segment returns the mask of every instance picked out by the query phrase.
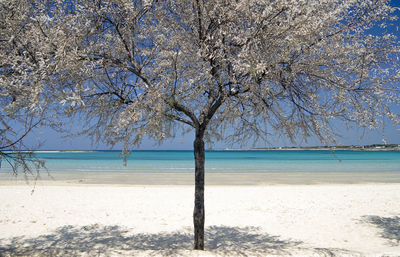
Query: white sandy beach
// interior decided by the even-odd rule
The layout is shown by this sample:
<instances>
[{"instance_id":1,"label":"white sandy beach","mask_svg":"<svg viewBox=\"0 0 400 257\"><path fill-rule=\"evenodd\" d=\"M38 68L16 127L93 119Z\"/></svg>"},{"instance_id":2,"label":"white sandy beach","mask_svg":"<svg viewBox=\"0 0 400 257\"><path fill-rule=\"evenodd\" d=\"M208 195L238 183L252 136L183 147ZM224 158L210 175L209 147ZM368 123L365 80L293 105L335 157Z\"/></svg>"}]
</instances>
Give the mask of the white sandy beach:
<instances>
[{"instance_id":1,"label":"white sandy beach","mask_svg":"<svg viewBox=\"0 0 400 257\"><path fill-rule=\"evenodd\" d=\"M77 256L245 256L291 255L318 256L400 256L400 184L351 184L231 186L206 186L206 252L192 251L192 213L194 190L192 186L137 185L133 186L103 185L38 185L31 195L32 186L10 184L0 186L0 256Z\"/></svg>"}]
</instances>

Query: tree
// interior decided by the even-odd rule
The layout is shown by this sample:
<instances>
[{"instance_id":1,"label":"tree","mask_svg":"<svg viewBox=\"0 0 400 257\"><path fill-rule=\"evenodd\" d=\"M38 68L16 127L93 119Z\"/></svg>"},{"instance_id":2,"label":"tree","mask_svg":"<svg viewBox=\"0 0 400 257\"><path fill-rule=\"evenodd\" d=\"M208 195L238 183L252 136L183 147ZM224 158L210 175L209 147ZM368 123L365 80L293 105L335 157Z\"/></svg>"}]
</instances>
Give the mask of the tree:
<instances>
[{"instance_id":1,"label":"tree","mask_svg":"<svg viewBox=\"0 0 400 257\"><path fill-rule=\"evenodd\" d=\"M0 165L2 160L8 163L11 167L15 176L20 168L25 176L35 170L37 176L39 169L44 167L44 162L36 158L32 151L19 151L26 148L24 142L24 138L34 129L46 121L45 114L49 114L49 97L44 93L46 77L50 74L49 67L49 60L42 48L40 34L38 33L39 27L32 23L35 19L35 15L39 14L37 7L33 2L23 1L15 0L17 1L2 1L0 4Z\"/></svg>"},{"instance_id":2,"label":"tree","mask_svg":"<svg viewBox=\"0 0 400 257\"><path fill-rule=\"evenodd\" d=\"M399 123L399 113L391 107L399 105L399 46L396 36L385 31L393 20L394 9L384 0L332 0L328 1L262 0L211 1L193 0L121 0L65 1L59 0L51 3L47 12L42 12L40 26L48 44L43 44L41 51L55 53L50 60L58 64L50 83L56 96L63 105L64 115L84 119L87 126L82 132L111 145L122 141L127 151L147 136L159 141L175 136L177 131L194 132L195 182L194 225L195 249L204 249L204 183L205 143L224 139L228 142L240 142L284 135L295 141L298 136L306 138L315 135L324 143L335 141L336 134L332 120L372 128L378 128L386 116Z\"/></svg>"}]
</instances>

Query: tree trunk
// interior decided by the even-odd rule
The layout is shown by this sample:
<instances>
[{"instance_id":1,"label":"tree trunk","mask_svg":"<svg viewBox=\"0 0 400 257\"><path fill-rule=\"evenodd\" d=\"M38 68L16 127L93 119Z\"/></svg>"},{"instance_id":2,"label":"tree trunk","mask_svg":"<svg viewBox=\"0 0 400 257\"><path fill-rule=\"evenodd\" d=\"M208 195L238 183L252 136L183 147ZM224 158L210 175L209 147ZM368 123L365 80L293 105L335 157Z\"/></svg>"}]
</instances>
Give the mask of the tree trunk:
<instances>
[{"instance_id":1,"label":"tree trunk","mask_svg":"<svg viewBox=\"0 0 400 257\"><path fill-rule=\"evenodd\" d=\"M203 137L202 133L196 133L196 137L194 143L195 170L195 197L193 217L194 227L194 249L199 250L204 250L204 223L205 219L204 202L204 175L205 153Z\"/></svg>"}]
</instances>

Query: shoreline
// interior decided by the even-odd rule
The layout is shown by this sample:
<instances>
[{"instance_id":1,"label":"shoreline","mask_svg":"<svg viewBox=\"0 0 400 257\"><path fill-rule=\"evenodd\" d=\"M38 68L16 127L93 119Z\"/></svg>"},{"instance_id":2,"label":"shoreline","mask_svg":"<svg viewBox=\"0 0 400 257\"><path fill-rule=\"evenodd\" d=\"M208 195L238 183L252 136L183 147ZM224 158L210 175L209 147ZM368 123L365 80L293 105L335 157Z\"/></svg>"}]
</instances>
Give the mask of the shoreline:
<instances>
[{"instance_id":1,"label":"shoreline","mask_svg":"<svg viewBox=\"0 0 400 257\"><path fill-rule=\"evenodd\" d=\"M382 173L334 172L317 173L315 172L301 172L297 173L286 172L284 173L205 173L205 186L258 186L281 185L319 185L330 184L334 185L357 184L400 184L400 173ZM190 186L194 185L194 173L87 173L50 173L50 177L47 173L41 173L37 181L32 175L25 178L23 175L15 176L9 173L0 173L0 186L13 185L23 185L35 183L38 185L94 185L115 186L119 185L126 186L135 185Z\"/></svg>"}]
</instances>

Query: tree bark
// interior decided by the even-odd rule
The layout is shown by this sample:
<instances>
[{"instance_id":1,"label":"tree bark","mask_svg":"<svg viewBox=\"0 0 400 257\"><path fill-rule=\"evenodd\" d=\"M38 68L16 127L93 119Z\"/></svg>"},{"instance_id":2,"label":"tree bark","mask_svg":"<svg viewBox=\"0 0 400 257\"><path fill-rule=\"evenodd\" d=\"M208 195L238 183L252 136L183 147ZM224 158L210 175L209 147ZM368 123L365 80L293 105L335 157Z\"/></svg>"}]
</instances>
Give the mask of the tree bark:
<instances>
[{"instance_id":1,"label":"tree bark","mask_svg":"<svg viewBox=\"0 0 400 257\"><path fill-rule=\"evenodd\" d=\"M205 220L204 201L204 177L205 169L204 171L205 157L205 151L204 146L203 133L198 133L196 130L196 137L194 143L195 170L195 197L193 217L194 227L194 250L204 250L204 224Z\"/></svg>"}]
</instances>

